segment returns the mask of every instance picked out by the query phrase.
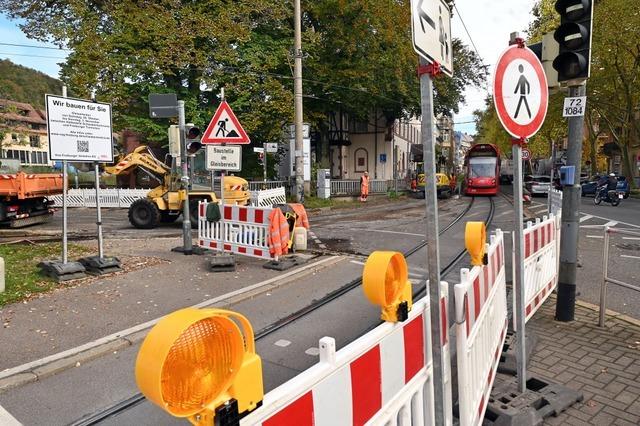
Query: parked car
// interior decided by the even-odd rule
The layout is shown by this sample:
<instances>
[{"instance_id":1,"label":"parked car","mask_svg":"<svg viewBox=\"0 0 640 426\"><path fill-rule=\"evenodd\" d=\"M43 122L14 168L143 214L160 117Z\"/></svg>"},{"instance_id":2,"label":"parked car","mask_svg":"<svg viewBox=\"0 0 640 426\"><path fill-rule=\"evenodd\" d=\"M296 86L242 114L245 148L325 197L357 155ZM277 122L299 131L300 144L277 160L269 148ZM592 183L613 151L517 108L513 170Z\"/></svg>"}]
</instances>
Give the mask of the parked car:
<instances>
[{"instance_id":1,"label":"parked car","mask_svg":"<svg viewBox=\"0 0 640 426\"><path fill-rule=\"evenodd\" d=\"M551 185L551 180L550 176L542 175L527 175L525 178L525 185L526 189L530 192L532 196L539 195L548 195Z\"/></svg>"},{"instance_id":2,"label":"parked car","mask_svg":"<svg viewBox=\"0 0 640 426\"><path fill-rule=\"evenodd\" d=\"M616 191L618 192L622 192L623 194L623 198L626 199L629 197L630 193L630 184L626 177L622 176L617 176L618 183L617 184Z\"/></svg>"}]
</instances>

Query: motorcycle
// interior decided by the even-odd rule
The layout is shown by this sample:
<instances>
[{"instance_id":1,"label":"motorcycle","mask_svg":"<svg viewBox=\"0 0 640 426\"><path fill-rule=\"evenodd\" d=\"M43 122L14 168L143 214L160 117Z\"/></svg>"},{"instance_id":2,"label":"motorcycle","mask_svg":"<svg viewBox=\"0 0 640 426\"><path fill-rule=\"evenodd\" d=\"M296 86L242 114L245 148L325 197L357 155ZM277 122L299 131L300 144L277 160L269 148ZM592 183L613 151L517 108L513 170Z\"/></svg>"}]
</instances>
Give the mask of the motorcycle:
<instances>
[{"instance_id":1,"label":"motorcycle","mask_svg":"<svg viewBox=\"0 0 640 426\"><path fill-rule=\"evenodd\" d=\"M612 190L608 190L606 186L601 186L598 190L595 195L594 202L597 206L603 201L610 203L613 206L618 206L624 197L624 193L622 191Z\"/></svg>"}]
</instances>

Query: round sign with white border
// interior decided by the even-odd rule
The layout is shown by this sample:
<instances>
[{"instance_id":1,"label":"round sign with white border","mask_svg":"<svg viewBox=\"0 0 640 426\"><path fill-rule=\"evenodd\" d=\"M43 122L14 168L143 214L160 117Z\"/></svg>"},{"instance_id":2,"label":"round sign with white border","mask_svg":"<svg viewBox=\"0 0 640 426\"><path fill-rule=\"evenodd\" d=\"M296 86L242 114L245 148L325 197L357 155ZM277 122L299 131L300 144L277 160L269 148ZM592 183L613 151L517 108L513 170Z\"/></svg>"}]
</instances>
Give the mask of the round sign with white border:
<instances>
[{"instance_id":1,"label":"round sign with white border","mask_svg":"<svg viewBox=\"0 0 640 426\"><path fill-rule=\"evenodd\" d=\"M522 151L522 159L526 161L530 159L531 157L531 153L529 149L525 148L523 148Z\"/></svg>"},{"instance_id":2,"label":"round sign with white border","mask_svg":"<svg viewBox=\"0 0 640 426\"><path fill-rule=\"evenodd\" d=\"M528 48L523 48L513 45L506 49L502 54L496 66L493 83L494 103L501 123L508 133L517 138L530 138L540 129L546 116L548 105L548 89L546 77L541 63L534 53Z\"/></svg>"}]
</instances>

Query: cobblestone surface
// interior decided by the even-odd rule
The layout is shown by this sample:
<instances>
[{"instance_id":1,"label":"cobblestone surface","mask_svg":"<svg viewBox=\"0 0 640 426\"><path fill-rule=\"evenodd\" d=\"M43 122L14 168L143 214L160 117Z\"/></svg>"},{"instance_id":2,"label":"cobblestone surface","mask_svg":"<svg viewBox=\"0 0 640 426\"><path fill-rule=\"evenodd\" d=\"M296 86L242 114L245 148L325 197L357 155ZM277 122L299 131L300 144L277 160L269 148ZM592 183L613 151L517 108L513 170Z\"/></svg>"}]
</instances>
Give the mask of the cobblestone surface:
<instances>
[{"instance_id":1,"label":"cobblestone surface","mask_svg":"<svg viewBox=\"0 0 640 426\"><path fill-rule=\"evenodd\" d=\"M538 342L530 363L529 372L584 393L584 402L577 403L559 416L546 419L545 424L552 425L640 425L640 327L613 316L608 316L605 328L598 327L598 312L582 306L576 306L575 321L567 323L554 321L555 305L555 297L552 296L528 324L529 329L537 335Z\"/></svg>"}]
</instances>

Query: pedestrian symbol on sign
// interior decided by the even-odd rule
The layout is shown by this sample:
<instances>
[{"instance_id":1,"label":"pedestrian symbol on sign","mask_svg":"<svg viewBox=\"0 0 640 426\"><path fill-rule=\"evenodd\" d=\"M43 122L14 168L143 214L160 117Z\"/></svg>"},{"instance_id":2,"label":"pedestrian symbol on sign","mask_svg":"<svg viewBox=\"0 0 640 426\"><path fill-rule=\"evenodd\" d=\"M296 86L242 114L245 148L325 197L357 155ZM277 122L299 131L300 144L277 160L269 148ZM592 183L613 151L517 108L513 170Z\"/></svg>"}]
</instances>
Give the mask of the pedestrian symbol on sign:
<instances>
[{"instance_id":1,"label":"pedestrian symbol on sign","mask_svg":"<svg viewBox=\"0 0 640 426\"><path fill-rule=\"evenodd\" d=\"M525 105L529 118L531 118L531 112L527 100L527 95L529 95L531 90L530 88L530 84L527 79L524 75L524 67L521 63L518 67L518 69L521 75L516 86L514 93L515 95L520 90L520 96L514 118L518 117L522 103Z\"/></svg>"}]
</instances>

